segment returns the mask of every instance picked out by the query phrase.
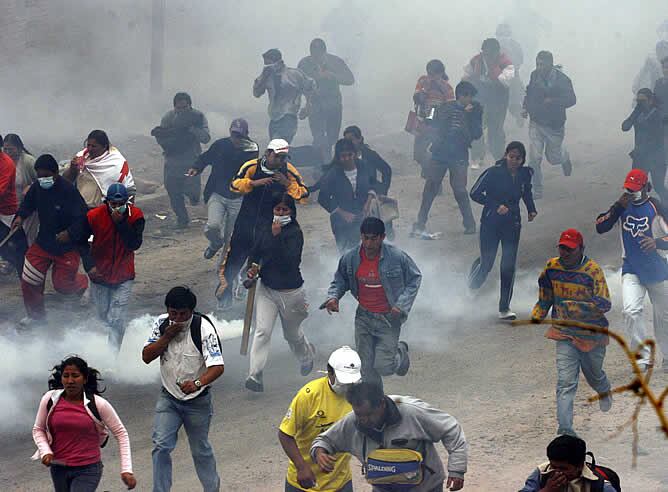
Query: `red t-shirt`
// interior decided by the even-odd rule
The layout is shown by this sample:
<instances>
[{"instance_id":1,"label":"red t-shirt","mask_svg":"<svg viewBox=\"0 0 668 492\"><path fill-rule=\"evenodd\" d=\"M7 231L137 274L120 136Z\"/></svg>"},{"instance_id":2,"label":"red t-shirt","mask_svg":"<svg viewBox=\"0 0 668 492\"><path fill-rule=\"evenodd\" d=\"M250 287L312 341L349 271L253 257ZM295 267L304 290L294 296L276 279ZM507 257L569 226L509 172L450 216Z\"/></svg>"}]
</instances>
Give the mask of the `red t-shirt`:
<instances>
[{"instance_id":1,"label":"red t-shirt","mask_svg":"<svg viewBox=\"0 0 668 492\"><path fill-rule=\"evenodd\" d=\"M15 214L18 208L18 201L16 191L16 167L13 161L8 155L1 151L0 152L0 215L11 215Z\"/></svg>"},{"instance_id":2,"label":"red t-shirt","mask_svg":"<svg viewBox=\"0 0 668 492\"><path fill-rule=\"evenodd\" d=\"M72 403L61 397L55 406L49 418L49 427L53 440L51 447L53 452L53 459L59 463L68 466L82 466L96 463L101 461L100 443L99 436L95 423L84 407L83 403Z\"/></svg>"},{"instance_id":3,"label":"red t-shirt","mask_svg":"<svg viewBox=\"0 0 668 492\"><path fill-rule=\"evenodd\" d=\"M367 258L363 248L361 248L360 257L361 255L361 263L356 273L356 277L358 284L359 304L365 309L370 312L377 313L388 313L391 309L384 290L382 286L379 271L379 265L380 255L376 256L373 260Z\"/></svg>"}]
</instances>

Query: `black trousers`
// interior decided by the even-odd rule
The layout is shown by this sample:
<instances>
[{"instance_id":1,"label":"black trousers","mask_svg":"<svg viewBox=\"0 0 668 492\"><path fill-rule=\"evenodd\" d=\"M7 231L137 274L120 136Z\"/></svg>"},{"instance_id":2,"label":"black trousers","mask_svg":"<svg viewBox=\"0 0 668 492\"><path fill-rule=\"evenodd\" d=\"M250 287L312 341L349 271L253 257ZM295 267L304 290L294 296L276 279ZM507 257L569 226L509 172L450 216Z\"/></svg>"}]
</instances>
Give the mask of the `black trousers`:
<instances>
[{"instance_id":1,"label":"black trousers","mask_svg":"<svg viewBox=\"0 0 668 492\"><path fill-rule=\"evenodd\" d=\"M25 256L28 246L26 238L23 229L20 229L15 232L13 236L0 250L0 255L11 264L15 269L19 278L21 277ZM0 221L0 242L5 239L10 230L11 229Z\"/></svg>"},{"instance_id":2,"label":"black trousers","mask_svg":"<svg viewBox=\"0 0 668 492\"><path fill-rule=\"evenodd\" d=\"M342 120L342 106L322 108L314 104L309 117L309 124L313 139L313 146L319 151L322 163L328 163L331 159L331 149L338 139L341 128Z\"/></svg>"},{"instance_id":3,"label":"black trousers","mask_svg":"<svg viewBox=\"0 0 668 492\"><path fill-rule=\"evenodd\" d=\"M192 205L199 204L201 193L201 176L187 177L183 174L187 173L187 169L176 169L165 166L164 175L164 185L169 197L171 207L177 217L177 221L181 224L187 224L189 221L189 217L185 202L185 198L187 195Z\"/></svg>"},{"instance_id":4,"label":"black trousers","mask_svg":"<svg viewBox=\"0 0 668 492\"><path fill-rule=\"evenodd\" d=\"M521 227L519 223L509 221L503 223L481 222L480 231L480 256L472 265L469 277L469 289L478 290L484 283L495 262L499 243L501 244L502 252L500 270L500 292L499 311L505 311L509 309L513 291L517 254Z\"/></svg>"}]
</instances>

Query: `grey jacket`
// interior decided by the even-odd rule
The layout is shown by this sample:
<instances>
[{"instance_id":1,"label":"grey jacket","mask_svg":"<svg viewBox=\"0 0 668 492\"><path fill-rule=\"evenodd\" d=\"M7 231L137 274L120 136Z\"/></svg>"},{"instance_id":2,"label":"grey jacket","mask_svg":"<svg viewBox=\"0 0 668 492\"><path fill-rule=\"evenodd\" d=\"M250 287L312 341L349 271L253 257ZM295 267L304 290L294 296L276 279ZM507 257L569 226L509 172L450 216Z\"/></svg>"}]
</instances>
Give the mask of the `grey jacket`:
<instances>
[{"instance_id":1,"label":"grey jacket","mask_svg":"<svg viewBox=\"0 0 668 492\"><path fill-rule=\"evenodd\" d=\"M416 398L409 396L389 395L388 400L388 411L385 424L381 434L381 442L372 439L357 426L355 414L351 412L314 440L310 451L312 459L316 462L315 451L318 447L325 449L330 454L348 452L364 463L367 456L363 456L364 444L366 439L366 454L380 448L399 448L416 450L422 454L425 469L423 482L412 490L416 492L429 492L443 483L446 477L442 462L434 444L441 441L448 452L448 475L455 478L463 478L467 470L468 445L462 427L454 417Z\"/></svg>"},{"instance_id":2,"label":"grey jacket","mask_svg":"<svg viewBox=\"0 0 668 492\"><path fill-rule=\"evenodd\" d=\"M383 243L379 262L380 276L381 283L390 306L399 308L404 315L408 315L413 305L421 283L422 275L419 269L413 260L407 253L392 245ZM348 290L358 300L358 286L356 274L361 262L360 248L353 248L347 252L340 258L337 270L328 291L328 299L334 298L339 299L343 297Z\"/></svg>"}]
</instances>

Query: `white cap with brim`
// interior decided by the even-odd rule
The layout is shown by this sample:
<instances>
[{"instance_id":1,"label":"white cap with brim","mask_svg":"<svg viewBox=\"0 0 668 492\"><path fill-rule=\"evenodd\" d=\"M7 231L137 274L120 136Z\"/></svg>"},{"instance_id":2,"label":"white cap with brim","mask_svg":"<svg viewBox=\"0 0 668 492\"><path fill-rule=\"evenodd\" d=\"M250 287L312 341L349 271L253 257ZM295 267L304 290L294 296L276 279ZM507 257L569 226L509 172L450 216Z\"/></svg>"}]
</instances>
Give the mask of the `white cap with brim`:
<instances>
[{"instance_id":1,"label":"white cap with brim","mask_svg":"<svg viewBox=\"0 0 668 492\"><path fill-rule=\"evenodd\" d=\"M353 384L359 382L361 379L361 360L357 352L348 346L344 346L331 353L328 363L334 370L337 381L342 384Z\"/></svg>"},{"instance_id":2,"label":"white cap with brim","mask_svg":"<svg viewBox=\"0 0 668 492\"><path fill-rule=\"evenodd\" d=\"M277 154L287 154L289 151L289 146L288 142L282 139L272 139L269 143L266 149L271 150Z\"/></svg>"}]
</instances>

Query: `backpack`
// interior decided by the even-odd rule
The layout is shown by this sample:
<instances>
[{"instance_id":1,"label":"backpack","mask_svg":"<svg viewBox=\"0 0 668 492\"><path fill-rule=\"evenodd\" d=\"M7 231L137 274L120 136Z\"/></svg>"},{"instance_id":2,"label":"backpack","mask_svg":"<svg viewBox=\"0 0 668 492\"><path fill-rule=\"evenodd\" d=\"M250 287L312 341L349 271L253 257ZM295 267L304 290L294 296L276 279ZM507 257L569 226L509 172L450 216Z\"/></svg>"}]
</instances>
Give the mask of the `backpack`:
<instances>
[{"instance_id":1,"label":"backpack","mask_svg":"<svg viewBox=\"0 0 668 492\"><path fill-rule=\"evenodd\" d=\"M205 319L213 328L217 338L219 347L223 347L221 341L214 324L208 316L198 312L194 312L192 321L190 325L190 331L192 340L199 352L202 353L202 348L201 329L202 319ZM160 335L164 334L165 330L169 326L170 322L168 317L160 324L159 329Z\"/></svg>"},{"instance_id":2,"label":"backpack","mask_svg":"<svg viewBox=\"0 0 668 492\"><path fill-rule=\"evenodd\" d=\"M610 468L598 465L592 452L587 452L586 455L592 458L591 463L585 461L585 465L600 479L591 483L591 492L603 492L604 488L604 482L609 482L615 490L617 492L621 492L620 478L616 472ZM548 475L541 475L540 487L543 488L546 484L548 479Z\"/></svg>"},{"instance_id":3,"label":"backpack","mask_svg":"<svg viewBox=\"0 0 668 492\"><path fill-rule=\"evenodd\" d=\"M90 393L86 392L86 396L89 401L87 407L96 419L101 422L103 421L95 402L95 395ZM47 416L53 406L53 401L50 397L46 407ZM102 448L104 448L108 442L109 436L107 436L100 446Z\"/></svg>"}]
</instances>

